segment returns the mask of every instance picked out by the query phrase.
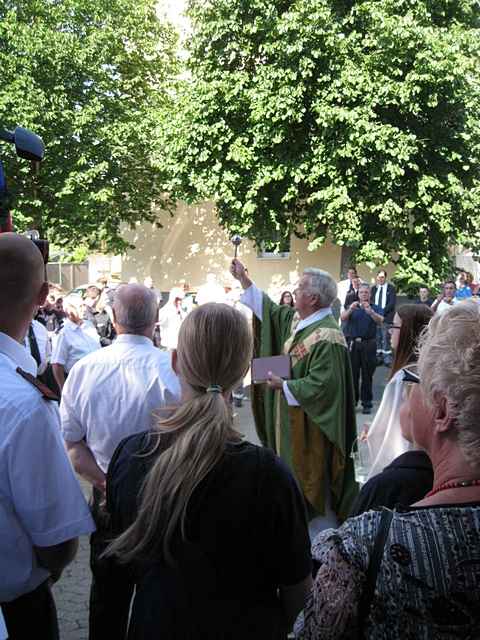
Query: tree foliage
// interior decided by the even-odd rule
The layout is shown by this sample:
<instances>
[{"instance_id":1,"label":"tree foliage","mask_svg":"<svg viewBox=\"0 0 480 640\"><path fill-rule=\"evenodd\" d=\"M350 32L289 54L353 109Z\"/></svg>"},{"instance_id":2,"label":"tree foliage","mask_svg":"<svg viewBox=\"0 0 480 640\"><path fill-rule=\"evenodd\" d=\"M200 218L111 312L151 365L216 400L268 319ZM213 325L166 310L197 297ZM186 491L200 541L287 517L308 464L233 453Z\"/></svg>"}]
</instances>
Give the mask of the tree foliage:
<instances>
[{"instance_id":1,"label":"tree foliage","mask_svg":"<svg viewBox=\"0 0 480 640\"><path fill-rule=\"evenodd\" d=\"M169 189L173 195L190 201L214 197L222 224L234 231L259 241L291 232L309 238L312 250L327 239L353 248L357 260L382 264L393 258L397 265L397 281L406 288L419 281L435 282L449 270L448 246L477 242L480 206L480 148L479 3L468 0L380 0L340 2L318 0L191 0L189 10L193 30L189 45L189 76L180 92L176 113L162 129L163 141L157 164L170 174Z\"/></svg>"},{"instance_id":2,"label":"tree foliage","mask_svg":"<svg viewBox=\"0 0 480 640\"><path fill-rule=\"evenodd\" d=\"M33 224L41 229L60 247L84 242L91 248L117 250L126 247L120 235L120 223L153 218L152 206L163 198L157 169L151 162L152 137L160 112L172 108L169 93L170 79L176 72L176 35L171 26L156 19L155 0L3 0L0 9L0 66L2 77L0 88L0 127L11 128L20 125L30 128L42 137L46 146L46 155L38 176L33 175L28 162L16 160L14 150L2 144L1 151L10 188L15 197L14 222L19 231Z\"/></svg>"}]
</instances>

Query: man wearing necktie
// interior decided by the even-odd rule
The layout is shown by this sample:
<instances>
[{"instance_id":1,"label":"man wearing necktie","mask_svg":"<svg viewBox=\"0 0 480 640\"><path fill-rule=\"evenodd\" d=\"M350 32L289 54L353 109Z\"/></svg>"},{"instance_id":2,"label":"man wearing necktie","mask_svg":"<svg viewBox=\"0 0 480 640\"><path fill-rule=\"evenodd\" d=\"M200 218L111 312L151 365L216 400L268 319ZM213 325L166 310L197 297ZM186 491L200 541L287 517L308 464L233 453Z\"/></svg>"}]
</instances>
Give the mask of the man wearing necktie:
<instances>
[{"instance_id":1,"label":"man wearing necktie","mask_svg":"<svg viewBox=\"0 0 480 640\"><path fill-rule=\"evenodd\" d=\"M395 311L396 299L396 292L395 288L392 284L387 282L387 272L383 269L377 272L376 280L376 284L372 289L370 303L375 305L380 309L385 322L377 327L377 365L381 365L390 366L393 360L390 342L389 326L393 321Z\"/></svg>"}]
</instances>

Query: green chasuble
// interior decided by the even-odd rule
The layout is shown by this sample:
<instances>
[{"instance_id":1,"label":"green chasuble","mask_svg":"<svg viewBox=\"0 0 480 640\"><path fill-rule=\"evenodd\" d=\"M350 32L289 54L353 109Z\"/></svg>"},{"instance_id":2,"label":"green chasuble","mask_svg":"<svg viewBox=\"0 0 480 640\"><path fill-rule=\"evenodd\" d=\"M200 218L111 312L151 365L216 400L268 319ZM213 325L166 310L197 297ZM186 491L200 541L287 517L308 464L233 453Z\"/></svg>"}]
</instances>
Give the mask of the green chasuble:
<instances>
[{"instance_id":1,"label":"green chasuble","mask_svg":"<svg viewBox=\"0 0 480 640\"><path fill-rule=\"evenodd\" d=\"M283 390L270 390L266 385L255 385L252 403L257 431L262 444L273 449L293 470L307 500L319 516L325 513L325 483L330 487L332 508L341 520L347 518L358 489L354 476L354 468L350 454L356 433L355 403L349 355L343 334L331 314L291 336L299 318L293 308L273 303L267 295L263 293L263 319L260 324L255 318L255 356L260 357L289 353L292 361L292 378L287 384L300 407L288 406Z\"/></svg>"}]
</instances>

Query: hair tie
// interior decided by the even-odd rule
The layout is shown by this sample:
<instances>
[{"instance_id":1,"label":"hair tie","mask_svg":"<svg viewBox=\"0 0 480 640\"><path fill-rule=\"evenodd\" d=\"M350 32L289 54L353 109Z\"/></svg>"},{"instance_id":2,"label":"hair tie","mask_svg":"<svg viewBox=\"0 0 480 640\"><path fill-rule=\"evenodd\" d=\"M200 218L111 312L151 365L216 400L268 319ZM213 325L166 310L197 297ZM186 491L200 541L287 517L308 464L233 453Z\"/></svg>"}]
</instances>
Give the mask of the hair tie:
<instances>
[{"instance_id":1,"label":"hair tie","mask_svg":"<svg viewBox=\"0 0 480 640\"><path fill-rule=\"evenodd\" d=\"M206 388L206 392L209 393L223 393L223 389L220 385L214 384L212 384Z\"/></svg>"}]
</instances>

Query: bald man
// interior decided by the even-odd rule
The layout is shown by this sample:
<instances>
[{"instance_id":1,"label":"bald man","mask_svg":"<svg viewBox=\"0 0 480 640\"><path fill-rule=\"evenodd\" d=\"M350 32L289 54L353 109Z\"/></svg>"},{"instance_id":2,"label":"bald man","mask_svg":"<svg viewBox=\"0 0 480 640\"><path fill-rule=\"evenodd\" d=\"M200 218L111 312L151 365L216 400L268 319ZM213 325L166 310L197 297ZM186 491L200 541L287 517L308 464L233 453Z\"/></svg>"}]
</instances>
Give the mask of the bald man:
<instances>
[{"instance_id":1,"label":"bald man","mask_svg":"<svg viewBox=\"0 0 480 640\"><path fill-rule=\"evenodd\" d=\"M145 286L133 283L121 286L116 291L113 306L113 324L118 336L113 344L84 357L73 366L64 386L60 410L63 436L73 465L77 472L92 485L93 509L98 531L91 538L91 567L93 575L90 602L90 640L125 637L133 584L122 568L116 567L112 561L100 561L99 557L113 533L104 526L105 516L100 505L104 498L106 474L111 457L121 440L135 433L151 429L154 422L153 411L178 404L180 397L180 385L171 365L171 354L155 348L152 339L157 316L157 302L155 292Z\"/></svg>"},{"instance_id":2,"label":"bald man","mask_svg":"<svg viewBox=\"0 0 480 640\"><path fill-rule=\"evenodd\" d=\"M48 639L58 638L58 626L55 608L49 585L50 578L58 579L63 569L75 556L78 535L94 531L93 520L65 452L61 437L58 407L50 391L36 380L37 364L24 346L24 340L35 308L43 304L48 292L48 284L45 280L43 259L39 250L28 238L12 233L0 234L0 290L10 304L0 307L0 482L2 496L0 503L0 602L10 638L20 638L35 637Z\"/></svg>"}]
</instances>

